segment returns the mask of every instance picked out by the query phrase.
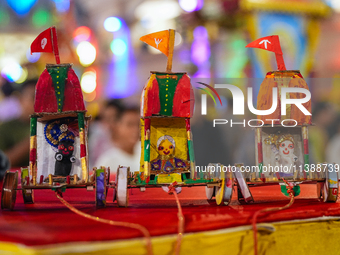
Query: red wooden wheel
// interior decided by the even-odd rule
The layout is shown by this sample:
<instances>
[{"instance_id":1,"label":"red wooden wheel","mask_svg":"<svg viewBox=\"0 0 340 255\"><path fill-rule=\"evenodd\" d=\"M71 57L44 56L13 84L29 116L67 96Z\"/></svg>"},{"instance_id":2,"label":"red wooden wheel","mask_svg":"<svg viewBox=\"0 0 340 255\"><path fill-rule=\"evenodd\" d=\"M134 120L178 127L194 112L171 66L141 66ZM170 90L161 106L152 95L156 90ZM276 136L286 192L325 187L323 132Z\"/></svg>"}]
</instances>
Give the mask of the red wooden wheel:
<instances>
[{"instance_id":1,"label":"red wooden wheel","mask_svg":"<svg viewBox=\"0 0 340 255\"><path fill-rule=\"evenodd\" d=\"M12 172L8 171L5 173L2 191L1 200L1 207L2 209L6 209L13 210L15 204L18 181L18 172Z\"/></svg>"}]
</instances>

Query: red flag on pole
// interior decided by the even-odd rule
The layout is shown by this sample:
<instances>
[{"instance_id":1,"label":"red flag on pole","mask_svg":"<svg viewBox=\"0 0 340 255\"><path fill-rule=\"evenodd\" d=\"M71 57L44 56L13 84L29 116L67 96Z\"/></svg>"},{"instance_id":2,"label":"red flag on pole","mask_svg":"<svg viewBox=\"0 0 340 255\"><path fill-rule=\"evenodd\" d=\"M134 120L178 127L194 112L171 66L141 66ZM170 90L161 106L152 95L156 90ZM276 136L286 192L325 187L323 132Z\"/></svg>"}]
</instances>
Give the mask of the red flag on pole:
<instances>
[{"instance_id":1,"label":"red flag on pole","mask_svg":"<svg viewBox=\"0 0 340 255\"><path fill-rule=\"evenodd\" d=\"M280 47L279 37L276 35L272 35L274 36L269 36L257 39L246 46L247 47L264 49L270 51L280 54L282 54L281 45Z\"/></svg>"},{"instance_id":2,"label":"red flag on pole","mask_svg":"<svg viewBox=\"0 0 340 255\"><path fill-rule=\"evenodd\" d=\"M56 60L57 64L60 64L59 53L58 49L56 31L55 27L50 27L38 35L31 45L31 54L34 52L49 52L54 53Z\"/></svg>"},{"instance_id":3,"label":"red flag on pole","mask_svg":"<svg viewBox=\"0 0 340 255\"><path fill-rule=\"evenodd\" d=\"M52 37L52 30L53 29L49 28L48 29L39 34L33 42L32 41L31 48L31 53L36 52L53 52Z\"/></svg>"},{"instance_id":4,"label":"red flag on pole","mask_svg":"<svg viewBox=\"0 0 340 255\"><path fill-rule=\"evenodd\" d=\"M273 52L276 54L276 59L279 71L280 70L286 70L285 63L284 65L283 55L280 44L279 37L280 36L274 35L271 36L263 37L256 40L247 45L246 47L257 48L262 49Z\"/></svg>"}]
</instances>

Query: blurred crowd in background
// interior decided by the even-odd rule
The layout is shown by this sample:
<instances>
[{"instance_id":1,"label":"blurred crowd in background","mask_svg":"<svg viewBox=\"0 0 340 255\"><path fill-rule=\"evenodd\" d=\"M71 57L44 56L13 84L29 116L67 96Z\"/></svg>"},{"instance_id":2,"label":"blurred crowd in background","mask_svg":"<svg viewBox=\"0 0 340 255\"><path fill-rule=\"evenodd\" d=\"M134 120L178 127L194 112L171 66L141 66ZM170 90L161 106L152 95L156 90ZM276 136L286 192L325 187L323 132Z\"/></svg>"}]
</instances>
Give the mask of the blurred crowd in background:
<instances>
[{"instance_id":1,"label":"blurred crowd in background","mask_svg":"<svg viewBox=\"0 0 340 255\"><path fill-rule=\"evenodd\" d=\"M29 148L29 115L33 113L35 83L47 63L55 63L53 54L43 53L30 54L29 45L39 33L53 25L57 28L61 63L73 63L73 67L80 80L88 113L92 118L89 129L89 167L105 165L115 168L119 165L129 165L133 171L139 170L140 143L139 118L139 103L141 91L151 71L165 71L166 57L137 39L142 35L168 29L176 29L176 36L173 71L186 71L191 77L194 88L199 81L209 84L226 83L239 86L244 92L248 86L254 87L254 105L262 81L268 71L276 70L274 53L244 48L248 43L258 38L274 34L279 34L287 69L301 71L309 86L312 96L312 119L314 126L310 127L310 151L311 163L324 162L334 162L340 164L340 57L340 1L334 0L167 0L113 0L0 0L0 148L8 157L12 167L28 166ZM212 119L238 119L232 113L232 98L230 92L218 90L224 105L214 104L213 100L208 98L208 115L200 115L200 90L195 89L196 109L192 123L196 161L197 165L219 162L227 165L241 162L247 165L255 165L255 138L253 129L219 125L213 128ZM257 118L248 112L244 119ZM8 162L0 161L0 167L6 168Z\"/></svg>"}]
</instances>

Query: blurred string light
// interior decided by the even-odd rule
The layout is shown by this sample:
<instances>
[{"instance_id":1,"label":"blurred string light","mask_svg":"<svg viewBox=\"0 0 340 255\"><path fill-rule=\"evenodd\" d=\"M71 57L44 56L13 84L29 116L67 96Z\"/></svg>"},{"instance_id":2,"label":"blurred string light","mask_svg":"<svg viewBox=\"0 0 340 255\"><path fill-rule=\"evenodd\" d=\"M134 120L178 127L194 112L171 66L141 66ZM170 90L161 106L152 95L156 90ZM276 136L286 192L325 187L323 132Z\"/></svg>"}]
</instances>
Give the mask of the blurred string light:
<instances>
[{"instance_id":1,"label":"blurred string light","mask_svg":"<svg viewBox=\"0 0 340 255\"><path fill-rule=\"evenodd\" d=\"M31 55L31 52L30 47L26 52L26 57L29 62L34 63L38 61L41 55L41 53L32 53Z\"/></svg>"},{"instance_id":2,"label":"blurred string light","mask_svg":"<svg viewBox=\"0 0 340 255\"><path fill-rule=\"evenodd\" d=\"M337 12L340 12L340 1L338 0L326 0L327 4Z\"/></svg>"},{"instance_id":3,"label":"blurred string light","mask_svg":"<svg viewBox=\"0 0 340 255\"><path fill-rule=\"evenodd\" d=\"M37 9L32 16L32 24L36 27L42 27L48 25L50 22L51 17L49 12L47 10L43 9Z\"/></svg>"},{"instance_id":4,"label":"blurred string light","mask_svg":"<svg viewBox=\"0 0 340 255\"><path fill-rule=\"evenodd\" d=\"M85 67L90 65L95 61L96 57L96 50L94 46L89 42L85 41L79 43L76 49L77 55L78 55L80 64Z\"/></svg>"},{"instance_id":5,"label":"blurred string light","mask_svg":"<svg viewBox=\"0 0 340 255\"><path fill-rule=\"evenodd\" d=\"M243 78L244 76L244 68L248 62L247 49L244 47L248 44L247 43L244 39L235 39L233 42L229 43L229 47L230 47L232 51L229 56L226 63L226 66L228 66L227 70L226 77Z\"/></svg>"},{"instance_id":6,"label":"blurred string light","mask_svg":"<svg viewBox=\"0 0 340 255\"><path fill-rule=\"evenodd\" d=\"M182 37L180 33L176 32L175 33L175 39L174 46L177 46L181 44L182 42Z\"/></svg>"},{"instance_id":7,"label":"blurred string light","mask_svg":"<svg viewBox=\"0 0 340 255\"><path fill-rule=\"evenodd\" d=\"M94 91L90 93L86 93L82 94L84 95L84 100L87 102L93 102L91 101L95 100L97 94L95 90Z\"/></svg>"},{"instance_id":8,"label":"blurred string light","mask_svg":"<svg viewBox=\"0 0 340 255\"><path fill-rule=\"evenodd\" d=\"M130 35L130 31L124 19L116 17L109 17L104 23L104 28L108 31L113 33L114 41L113 39L110 45L110 48L113 53L112 61L109 66L109 74L110 74L106 88L106 93L109 98L123 98L127 97L131 95L136 91L137 86L136 78L130 73L133 73L135 66L135 61L133 55L133 50L131 46Z\"/></svg>"},{"instance_id":9,"label":"blurred string light","mask_svg":"<svg viewBox=\"0 0 340 255\"><path fill-rule=\"evenodd\" d=\"M92 71L87 71L86 73L85 71L81 78L81 87L83 92L87 93L91 93L96 90L97 82L96 72Z\"/></svg>"},{"instance_id":10,"label":"blurred string light","mask_svg":"<svg viewBox=\"0 0 340 255\"><path fill-rule=\"evenodd\" d=\"M182 9L187 12L191 12L200 10L203 6L203 0L179 0L179 4Z\"/></svg>"},{"instance_id":11,"label":"blurred string light","mask_svg":"<svg viewBox=\"0 0 340 255\"><path fill-rule=\"evenodd\" d=\"M181 9L177 1L167 0L163 0L165 1L147 1L143 2L136 8L135 13L136 18L137 18L143 21L150 20L157 20L155 21L163 20L172 19L180 15Z\"/></svg>"},{"instance_id":12,"label":"blurred string light","mask_svg":"<svg viewBox=\"0 0 340 255\"><path fill-rule=\"evenodd\" d=\"M56 3L55 4L57 11L61 13L66 12L69 10L70 6L70 0L52 0Z\"/></svg>"},{"instance_id":13,"label":"blurred string light","mask_svg":"<svg viewBox=\"0 0 340 255\"><path fill-rule=\"evenodd\" d=\"M191 58L193 63L197 65L200 65L209 60L210 54L210 46L209 42L208 35L206 28L202 26L199 26L195 28L193 33L194 37L191 50Z\"/></svg>"},{"instance_id":14,"label":"blurred string light","mask_svg":"<svg viewBox=\"0 0 340 255\"><path fill-rule=\"evenodd\" d=\"M21 76L23 71L22 67L18 63L13 60L9 61L7 63L1 71L1 75L9 81L12 82L16 82Z\"/></svg>"},{"instance_id":15,"label":"blurred string light","mask_svg":"<svg viewBox=\"0 0 340 255\"><path fill-rule=\"evenodd\" d=\"M127 43L123 40L118 38L113 40L110 45L111 50L115 55L120 56L124 55L127 50Z\"/></svg>"},{"instance_id":16,"label":"blurred string light","mask_svg":"<svg viewBox=\"0 0 340 255\"><path fill-rule=\"evenodd\" d=\"M122 22L119 18L115 17L108 17L104 22L104 26L105 30L107 30L109 32L115 32L119 30L122 26Z\"/></svg>"},{"instance_id":17,"label":"blurred string light","mask_svg":"<svg viewBox=\"0 0 340 255\"><path fill-rule=\"evenodd\" d=\"M198 71L192 76L195 78L209 78L210 76L210 64L209 60L211 52L210 49L210 45L208 35L206 28L202 26L199 26L194 29L193 34L194 39L191 46L191 59L194 64L198 67Z\"/></svg>"},{"instance_id":18,"label":"blurred string light","mask_svg":"<svg viewBox=\"0 0 340 255\"><path fill-rule=\"evenodd\" d=\"M75 31L74 29L73 36L74 40L78 43L82 42L83 41L87 41L89 40L91 36L91 32L90 28L89 28L85 26L80 26L82 27L78 27Z\"/></svg>"},{"instance_id":19,"label":"blurred string light","mask_svg":"<svg viewBox=\"0 0 340 255\"><path fill-rule=\"evenodd\" d=\"M27 80L28 74L27 68L22 68L22 72L21 75L18 80L15 81L15 82L20 84L21 83L25 82Z\"/></svg>"},{"instance_id":20,"label":"blurred string light","mask_svg":"<svg viewBox=\"0 0 340 255\"><path fill-rule=\"evenodd\" d=\"M88 104L87 103L86 109L87 107L87 115L90 116L95 117L99 115L100 113L100 107L98 102L94 101L95 102L89 101L86 102L92 102ZM86 100L86 95L84 99ZM90 95L92 95L91 93Z\"/></svg>"},{"instance_id":21,"label":"blurred string light","mask_svg":"<svg viewBox=\"0 0 340 255\"><path fill-rule=\"evenodd\" d=\"M28 14L31 9L35 4L38 1L36 0L7 0L8 5L19 15L22 16Z\"/></svg>"}]
</instances>

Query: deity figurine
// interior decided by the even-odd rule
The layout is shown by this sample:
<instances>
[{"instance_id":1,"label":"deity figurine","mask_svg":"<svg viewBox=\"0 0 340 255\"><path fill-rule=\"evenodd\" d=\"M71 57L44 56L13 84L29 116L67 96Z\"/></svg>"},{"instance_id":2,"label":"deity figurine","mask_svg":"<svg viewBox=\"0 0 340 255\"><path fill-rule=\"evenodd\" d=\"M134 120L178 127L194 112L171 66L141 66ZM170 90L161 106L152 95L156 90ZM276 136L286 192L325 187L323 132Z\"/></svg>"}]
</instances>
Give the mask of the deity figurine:
<instances>
[{"instance_id":1,"label":"deity figurine","mask_svg":"<svg viewBox=\"0 0 340 255\"><path fill-rule=\"evenodd\" d=\"M71 126L69 127L66 123L60 124L62 123L58 121L54 121L46 124L45 129L45 136L46 140L54 149L56 151L55 156L55 166L54 175L65 176L70 175L72 169L72 165L76 160L75 156L73 156L74 148L74 144L75 134L70 130Z\"/></svg>"},{"instance_id":2,"label":"deity figurine","mask_svg":"<svg viewBox=\"0 0 340 255\"><path fill-rule=\"evenodd\" d=\"M174 140L171 136L167 135L163 135L165 136L160 137L157 142L157 150L158 154L159 154L157 158L151 161L151 171L158 171L167 173L171 173L181 171L188 170L190 165L184 160L175 157L175 149L176 145Z\"/></svg>"},{"instance_id":3,"label":"deity figurine","mask_svg":"<svg viewBox=\"0 0 340 255\"><path fill-rule=\"evenodd\" d=\"M280 135L280 134L276 135L271 135L267 138L265 139L265 143L267 144L271 144L271 148L275 158L276 166L282 166L284 171L280 171L279 175L282 177L288 177L293 176L294 166L299 158L294 154L294 150L295 142L293 136L289 134L284 135L284 134Z\"/></svg>"},{"instance_id":4,"label":"deity figurine","mask_svg":"<svg viewBox=\"0 0 340 255\"><path fill-rule=\"evenodd\" d=\"M74 148L73 143L74 145L74 136L72 132L67 132L67 134L59 139L58 150L58 151L55 155L56 162L55 165L55 175L67 176L70 175L71 169L72 169L72 165L76 160L76 159L73 155Z\"/></svg>"}]
</instances>

